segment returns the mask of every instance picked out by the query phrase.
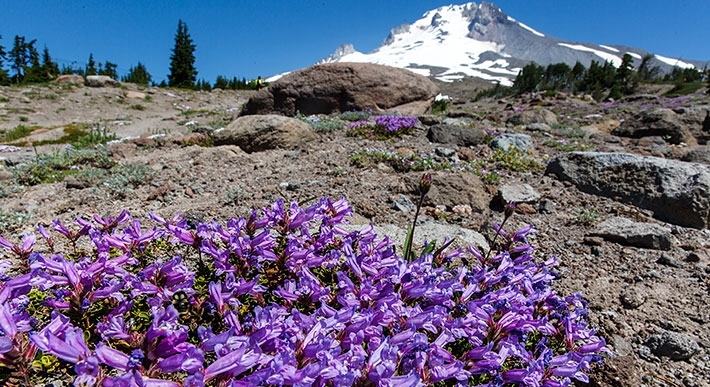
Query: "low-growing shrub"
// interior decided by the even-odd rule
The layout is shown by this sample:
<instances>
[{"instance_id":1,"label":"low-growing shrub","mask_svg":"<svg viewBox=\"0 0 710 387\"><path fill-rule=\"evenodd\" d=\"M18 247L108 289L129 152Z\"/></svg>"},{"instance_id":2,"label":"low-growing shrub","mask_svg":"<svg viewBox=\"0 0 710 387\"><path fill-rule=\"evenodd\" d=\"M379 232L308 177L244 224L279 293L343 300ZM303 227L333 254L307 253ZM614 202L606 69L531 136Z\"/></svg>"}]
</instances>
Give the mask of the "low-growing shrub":
<instances>
[{"instance_id":1,"label":"low-growing shrub","mask_svg":"<svg viewBox=\"0 0 710 387\"><path fill-rule=\"evenodd\" d=\"M349 111L343 112L337 115L340 120L352 122L359 121L364 121L369 120L372 115L371 109L366 111Z\"/></svg>"},{"instance_id":2,"label":"low-growing shrub","mask_svg":"<svg viewBox=\"0 0 710 387\"><path fill-rule=\"evenodd\" d=\"M330 132L342 129L344 125L343 121L335 117L312 115L306 116L300 113L298 113L296 117L302 121L307 123L317 132Z\"/></svg>"},{"instance_id":3,"label":"low-growing shrub","mask_svg":"<svg viewBox=\"0 0 710 387\"><path fill-rule=\"evenodd\" d=\"M23 185L35 185L60 181L64 179L64 177L75 174L82 170L92 168L109 169L113 167L116 163L105 150L73 149L69 149L64 151L38 155L35 160L29 163L20 165L13 170L13 174L16 182Z\"/></svg>"},{"instance_id":4,"label":"low-growing shrub","mask_svg":"<svg viewBox=\"0 0 710 387\"><path fill-rule=\"evenodd\" d=\"M4 133L2 138L0 138L0 141L11 142L25 137L29 135L35 128L24 125L18 125Z\"/></svg>"},{"instance_id":5,"label":"low-growing shrub","mask_svg":"<svg viewBox=\"0 0 710 387\"><path fill-rule=\"evenodd\" d=\"M594 224L600 219L601 215L599 211L594 207L586 207L579 210L574 213L575 221L580 224L588 226Z\"/></svg>"},{"instance_id":6,"label":"low-growing shrub","mask_svg":"<svg viewBox=\"0 0 710 387\"><path fill-rule=\"evenodd\" d=\"M547 140L543 142L543 145L556 149L563 152L582 151L586 151L592 149L592 146L580 143L579 141L571 141L564 139L560 139L556 140Z\"/></svg>"},{"instance_id":7,"label":"low-growing shrub","mask_svg":"<svg viewBox=\"0 0 710 387\"><path fill-rule=\"evenodd\" d=\"M149 183L154 173L154 172L148 165L142 164L122 164L114 166L109 172L101 183L101 186L107 189L112 196L118 198L124 198L136 188L142 185Z\"/></svg>"},{"instance_id":8,"label":"low-growing shrub","mask_svg":"<svg viewBox=\"0 0 710 387\"><path fill-rule=\"evenodd\" d=\"M533 158L524 152L516 148L511 147L507 151L499 148L495 149L489 161L494 164L499 168L517 172L529 172L543 169L543 165Z\"/></svg>"},{"instance_id":9,"label":"low-growing shrub","mask_svg":"<svg viewBox=\"0 0 710 387\"><path fill-rule=\"evenodd\" d=\"M151 224L132 218L125 210L116 217L81 218L68 225L54 220L50 229L38 228L39 236L26 233L18 243L0 237L0 244L9 259L0 264L0 378L22 385L34 385L48 377L73 381L76 386L246 386L269 385L320 386L468 386L569 385L571 380L589 381L586 373L608 348L587 322L587 305L580 295L561 296L553 288L555 257L539 262L527 238L535 230L530 226L510 233L497 226L495 252L482 252L473 247L450 251L427 244L418 254L397 255L389 238L378 236L370 226L347 232L341 226L353 212L345 200L322 199L307 208L280 200L246 218L232 219L225 224L201 223L192 228L180 215L168 220L151 213ZM465 261L467 265L450 265L453 260Z\"/></svg>"}]
</instances>

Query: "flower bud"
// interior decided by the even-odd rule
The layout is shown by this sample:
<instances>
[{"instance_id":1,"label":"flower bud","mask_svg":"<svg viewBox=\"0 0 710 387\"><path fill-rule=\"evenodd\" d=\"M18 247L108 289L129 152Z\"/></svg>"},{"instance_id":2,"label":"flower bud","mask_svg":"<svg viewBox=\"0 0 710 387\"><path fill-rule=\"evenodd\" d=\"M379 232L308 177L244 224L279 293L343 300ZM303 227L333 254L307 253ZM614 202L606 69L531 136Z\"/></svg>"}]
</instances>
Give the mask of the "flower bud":
<instances>
[{"instance_id":1,"label":"flower bud","mask_svg":"<svg viewBox=\"0 0 710 387\"><path fill-rule=\"evenodd\" d=\"M432 177L430 173L425 173L421 176L423 177L420 179L418 190L419 189L420 196L423 197L428 193L431 187L432 183Z\"/></svg>"},{"instance_id":2,"label":"flower bud","mask_svg":"<svg viewBox=\"0 0 710 387\"><path fill-rule=\"evenodd\" d=\"M516 206L516 203L512 201L510 201L505 205L504 214L506 219L510 217L514 214Z\"/></svg>"}]
</instances>

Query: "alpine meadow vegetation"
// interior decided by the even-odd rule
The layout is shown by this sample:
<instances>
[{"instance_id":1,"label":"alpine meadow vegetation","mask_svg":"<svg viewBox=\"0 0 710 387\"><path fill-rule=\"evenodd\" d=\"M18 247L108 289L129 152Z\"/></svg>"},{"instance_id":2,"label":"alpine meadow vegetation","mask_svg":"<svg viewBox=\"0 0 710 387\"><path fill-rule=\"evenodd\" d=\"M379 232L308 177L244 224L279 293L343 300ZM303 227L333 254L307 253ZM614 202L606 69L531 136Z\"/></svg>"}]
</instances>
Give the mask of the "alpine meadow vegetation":
<instances>
[{"instance_id":1,"label":"alpine meadow vegetation","mask_svg":"<svg viewBox=\"0 0 710 387\"><path fill-rule=\"evenodd\" d=\"M529 237L537 231L530 225L510 233L503 228L514 212L515 203L509 203L488 252L472 247L453 249L448 241L428 243L420 248L412 245L416 215L400 255L388 237L377 235L371 225L348 232L344 227L353 211L346 199L322 198L307 206L281 199L245 217L227 221L190 224L179 214L167 219L153 212L147 220L135 219L125 210L114 217L77 218L71 225L56 221L16 240L0 237L0 330L0 377L6 386L35 385L57 379L73 381L75 386L424 386L569 386L575 380L588 382L587 372L610 350L587 322L587 305L581 295L559 295L551 286L556 277L554 257L542 261L536 258ZM431 184L431 176L425 173L419 184L419 207Z\"/></svg>"}]
</instances>

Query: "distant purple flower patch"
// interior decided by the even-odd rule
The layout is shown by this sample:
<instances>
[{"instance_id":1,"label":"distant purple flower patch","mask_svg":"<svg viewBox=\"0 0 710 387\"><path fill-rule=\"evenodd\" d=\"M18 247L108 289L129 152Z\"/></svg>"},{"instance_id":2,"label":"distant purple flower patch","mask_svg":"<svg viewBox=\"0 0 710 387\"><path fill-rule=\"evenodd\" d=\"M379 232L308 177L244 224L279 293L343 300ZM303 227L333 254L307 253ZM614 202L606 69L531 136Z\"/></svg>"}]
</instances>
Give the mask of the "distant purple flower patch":
<instances>
[{"instance_id":1,"label":"distant purple flower patch","mask_svg":"<svg viewBox=\"0 0 710 387\"><path fill-rule=\"evenodd\" d=\"M418 122L418 120L416 117L406 116L397 116L386 115L382 116L375 116L375 122L377 126L381 127L381 129L387 132L397 132L413 128Z\"/></svg>"}]
</instances>

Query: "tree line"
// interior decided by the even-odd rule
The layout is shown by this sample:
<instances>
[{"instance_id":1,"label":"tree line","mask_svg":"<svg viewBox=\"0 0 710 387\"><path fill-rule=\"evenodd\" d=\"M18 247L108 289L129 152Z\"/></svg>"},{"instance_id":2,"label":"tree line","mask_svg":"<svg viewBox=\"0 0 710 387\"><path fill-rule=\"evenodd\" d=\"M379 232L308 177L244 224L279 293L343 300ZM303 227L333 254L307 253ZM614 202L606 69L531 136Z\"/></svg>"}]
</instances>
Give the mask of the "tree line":
<instances>
[{"instance_id":1,"label":"tree line","mask_svg":"<svg viewBox=\"0 0 710 387\"><path fill-rule=\"evenodd\" d=\"M533 62L523 67L515 79L512 87L509 91L513 94L521 94L531 92L554 92L559 91L589 94L596 100L601 100L607 98L617 99L636 92L640 83L670 83L674 84L673 92L693 92L703 86L702 82L706 81L710 89L710 75L708 69L686 68L674 67L671 72L662 73L661 68L657 66L651 66L652 55L647 55L642 58L638 67L634 67L632 55L626 53L617 69L611 61L599 62L593 60L587 68L579 62L571 67L565 63L551 64L544 67Z\"/></svg>"},{"instance_id":2,"label":"tree line","mask_svg":"<svg viewBox=\"0 0 710 387\"><path fill-rule=\"evenodd\" d=\"M208 91L215 88L236 90L257 89L256 80L239 79L235 77L229 78L219 74L213 84L203 79L197 80L198 71L195 66L195 51L196 47L190 35L185 21L179 20L174 45L171 51L168 79L156 83L144 64L140 62L130 67L128 73L119 78L116 64L107 60L103 63L95 61L93 53L90 53L85 66L81 67L74 64L70 66L64 65L60 68L57 62L53 60L46 45L45 45L40 56L37 47L37 39L28 40L23 36L15 35L11 50L7 51L2 44L2 35L0 35L0 85L19 85L40 84L49 82L61 75L70 74L85 76L96 75L104 75L123 82L128 82L146 86L170 87Z\"/></svg>"}]
</instances>

